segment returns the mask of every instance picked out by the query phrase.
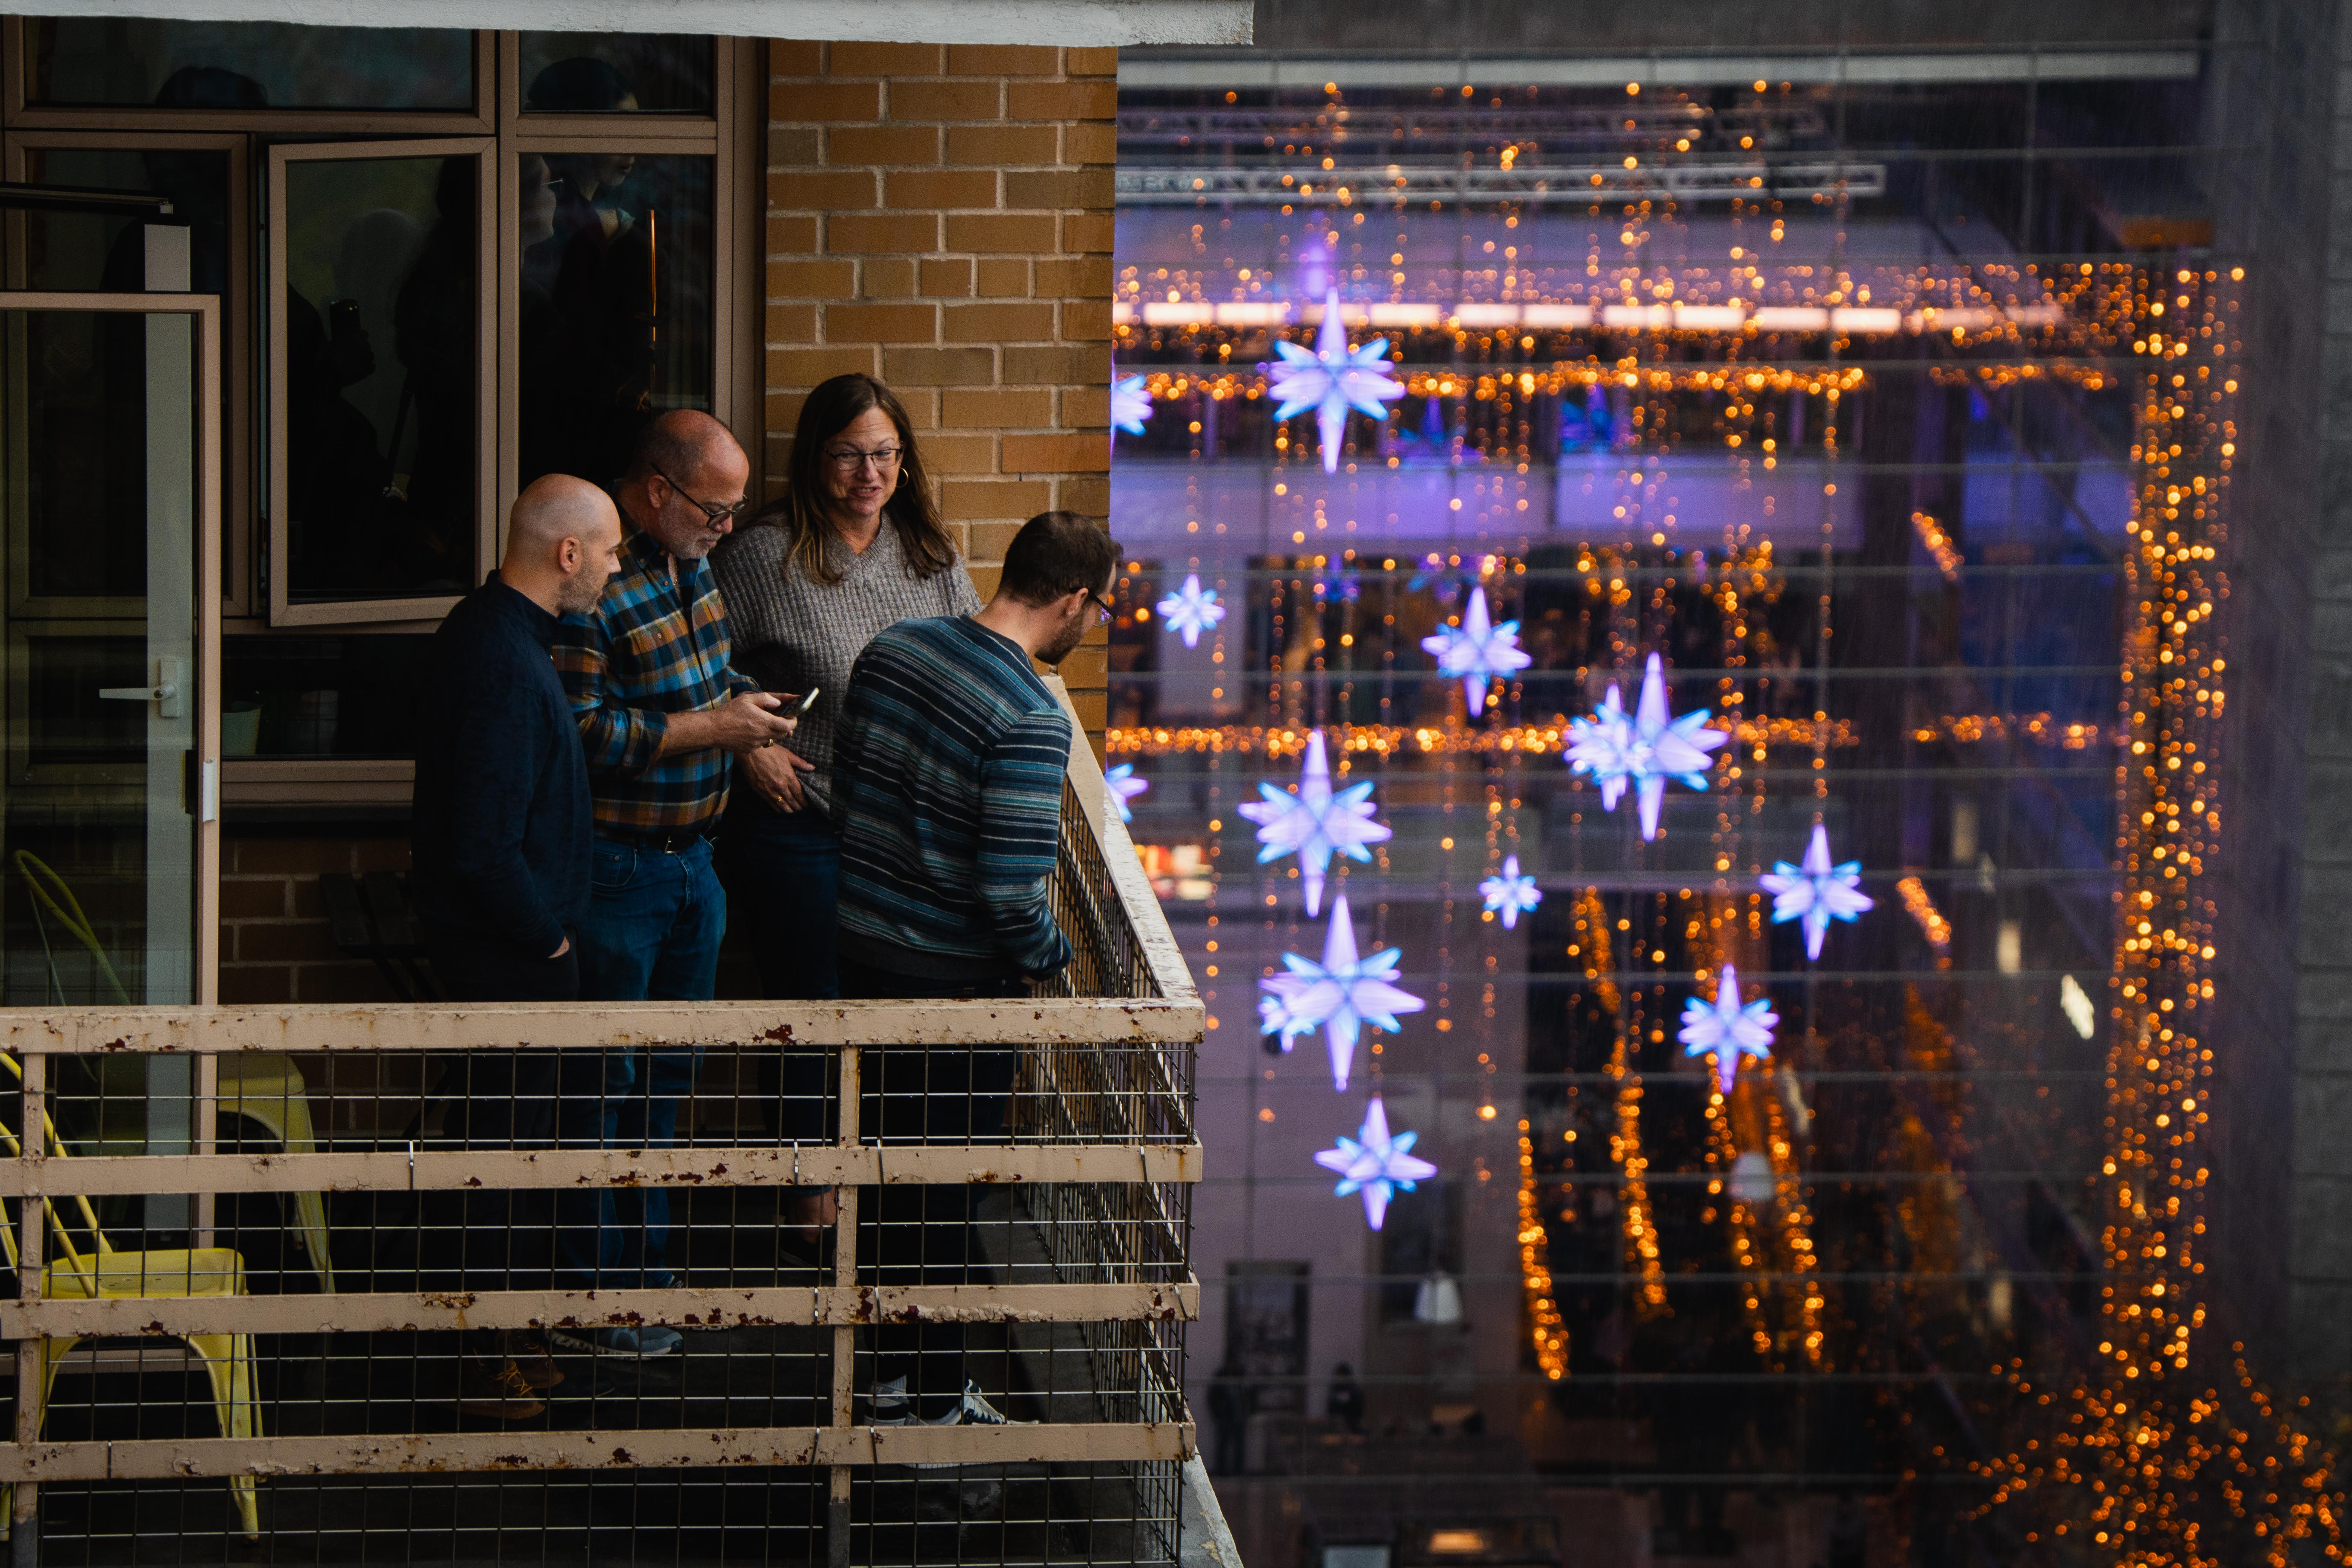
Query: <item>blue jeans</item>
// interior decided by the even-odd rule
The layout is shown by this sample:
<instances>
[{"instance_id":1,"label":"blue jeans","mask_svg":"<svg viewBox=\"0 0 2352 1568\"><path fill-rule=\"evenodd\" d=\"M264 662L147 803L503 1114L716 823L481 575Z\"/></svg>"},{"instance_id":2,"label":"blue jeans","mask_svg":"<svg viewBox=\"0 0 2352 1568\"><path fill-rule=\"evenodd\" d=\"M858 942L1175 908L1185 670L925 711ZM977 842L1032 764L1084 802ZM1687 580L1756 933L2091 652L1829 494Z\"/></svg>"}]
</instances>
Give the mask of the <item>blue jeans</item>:
<instances>
[{"instance_id":1,"label":"blue jeans","mask_svg":"<svg viewBox=\"0 0 2352 1568\"><path fill-rule=\"evenodd\" d=\"M594 842L591 906L577 932L583 1000L710 1000L728 904L705 842L674 855L601 837ZM675 1146L680 1100L691 1092L701 1056L698 1047L565 1052L559 1082L558 1142L564 1148L664 1148ZM565 1289L662 1287L672 1278L664 1258L670 1229L669 1195L658 1187L562 1192L558 1199L557 1285Z\"/></svg>"}]
</instances>

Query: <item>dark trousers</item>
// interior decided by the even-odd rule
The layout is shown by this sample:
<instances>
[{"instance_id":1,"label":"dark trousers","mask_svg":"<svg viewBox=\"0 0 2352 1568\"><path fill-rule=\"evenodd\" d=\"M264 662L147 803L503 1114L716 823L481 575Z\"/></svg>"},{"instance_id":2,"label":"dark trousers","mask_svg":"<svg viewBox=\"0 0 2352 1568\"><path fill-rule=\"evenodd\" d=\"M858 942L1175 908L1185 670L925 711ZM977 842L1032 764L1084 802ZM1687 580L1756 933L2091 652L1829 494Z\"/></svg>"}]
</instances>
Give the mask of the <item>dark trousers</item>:
<instances>
[{"instance_id":1,"label":"dark trousers","mask_svg":"<svg viewBox=\"0 0 2352 1568\"><path fill-rule=\"evenodd\" d=\"M482 1050L470 1053L461 1065L449 1120L467 1147L506 1149L550 1148L554 1141L559 1053L546 1050ZM494 1189L466 1192L457 1254L443 1260L464 1289L524 1289L543 1279L552 1212L548 1191ZM524 953L481 933L427 924L421 925L421 939L443 993L451 1002L564 1002L576 1000L580 990L576 952L548 958Z\"/></svg>"},{"instance_id":2,"label":"dark trousers","mask_svg":"<svg viewBox=\"0 0 2352 1568\"><path fill-rule=\"evenodd\" d=\"M776 1000L829 1000L840 995L835 957L839 842L824 814L813 805L791 814L777 812L748 792L737 792L719 839L714 866L726 890L730 925L747 942L765 998ZM826 1075L831 1053L788 1049L760 1058L758 1090L773 1109L773 1123L779 1142L819 1144L834 1136ZM821 1190L804 1187L785 1190L787 1198Z\"/></svg>"},{"instance_id":3,"label":"dark trousers","mask_svg":"<svg viewBox=\"0 0 2352 1568\"><path fill-rule=\"evenodd\" d=\"M962 1047L883 1047L867 1050L859 1115L863 1140L884 1144L992 1142L1004 1138L1006 1103L1016 1068L1016 1055L1010 1050ZM973 1188L961 1185L908 1185L864 1189L860 1201L860 1248L881 1285L976 1283L971 1232ZM903 1378L919 1414L930 1417L956 1405L965 1385L966 1330L960 1324L884 1324L875 1329L876 1383ZM839 964L843 995L874 1000L1024 995L1025 983L1011 980L969 984L893 973L844 958Z\"/></svg>"}]
</instances>

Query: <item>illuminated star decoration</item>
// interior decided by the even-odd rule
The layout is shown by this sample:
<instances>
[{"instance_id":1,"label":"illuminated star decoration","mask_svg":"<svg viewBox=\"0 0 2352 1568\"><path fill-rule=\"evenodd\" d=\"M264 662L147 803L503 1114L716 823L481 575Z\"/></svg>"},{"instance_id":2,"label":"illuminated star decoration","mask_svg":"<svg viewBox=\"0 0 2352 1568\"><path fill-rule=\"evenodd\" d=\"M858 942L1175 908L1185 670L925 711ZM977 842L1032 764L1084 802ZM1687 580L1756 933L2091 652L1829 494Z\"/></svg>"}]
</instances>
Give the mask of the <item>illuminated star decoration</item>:
<instances>
[{"instance_id":1,"label":"illuminated star decoration","mask_svg":"<svg viewBox=\"0 0 2352 1568\"><path fill-rule=\"evenodd\" d=\"M1153 400L1146 388L1147 377L1139 374L1115 380L1111 391L1110 420L1116 429L1137 435L1144 434L1146 421L1151 411Z\"/></svg>"},{"instance_id":2,"label":"illuminated star decoration","mask_svg":"<svg viewBox=\"0 0 2352 1568\"><path fill-rule=\"evenodd\" d=\"M1202 632L1214 628L1227 613L1215 590L1202 588L1197 574L1189 574L1181 588L1159 601L1156 610L1171 627L1181 634L1187 648L1195 647Z\"/></svg>"},{"instance_id":3,"label":"illuminated star decoration","mask_svg":"<svg viewBox=\"0 0 2352 1568\"><path fill-rule=\"evenodd\" d=\"M1665 784L1669 778L1699 791L1706 788L1707 752L1728 742L1727 732L1704 728L1709 711L1702 708L1675 719L1668 710L1659 655L1653 653L1648 659L1636 710L1630 718L1623 710L1618 687L1612 682L1596 715L1570 721L1570 742L1564 755L1573 771L1591 774L1601 785L1603 809L1612 811L1629 783L1636 789L1643 840L1654 839Z\"/></svg>"},{"instance_id":4,"label":"illuminated star decoration","mask_svg":"<svg viewBox=\"0 0 2352 1568\"><path fill-rule=\"evenodd\" d=\"M1773 872L1759 875L1759 886L1775 896L1773 920L1776 924L1800 917L1803 921L1809 960L1818 960L1830 921L1833 919L1854 922L1859 913L1874 907L1875 900L1859 891L1861 869L1858 860L1832 866L1823 825L1815 824L1801 866L1777 860Z\"/></svg>"},{"instance_id":5,"label":"illuminated star decoration","mask_svg":"<svg viewBox=\"0 0 2352 1568\"><path fill-rule=\"evenodd\" d=\"M1490 624L1484 587L1474 588L1458 626L1446 626L1422 641L1423 648L1437 658L1441 675L1461 679L1469 713L1475 718L1482 712L1490 681L1497 676L1505 677L1531 664L1532 657L1518 647L1517 620Z\"/></svg>"},{"instance_id":6,"label":"illuminated star decoration","mask_svg":"<svg viewBox=\"0 0 2352 1568\"><path fill-rule=\"evenodd\" d=\"M1331 786L1320 730L1309 734L1299 784L1295 795L1268 782L1259 784L1263 801L1240 805L1239 813L1260 825L1256 837L1263 847L1257 859L1262 864L1293 852L1298 853L1307 914L1318 913L1322 888L1334 852L1363 863L1371 859L1367 845L1390 839L1391 829L1373 821L1372 781L1359 782L1335 793Z\"/></svg>"},{"instance_id":7,"label":"illuminated star decoration","mask_svg":"<svg viewBox=\"0 0 2352 1568\"><path fill-rule=\"evenodd\" d=\"M1356 1138L1339 1137L1335 1148L1315 1153L1316 1163L1341 1176L1334 1195L1343 1196L1360 1192L1370 1229L1381 1229L1387 1206L1396 1190L1412 1191L1417 1181L1435 1175L1436 1166L1410 1153L1418 1135L1412 1131L1391 1136L1382 1101L1377 1095L1370 1099Z\"/></svg>"},{"instance_id":8,"label":"illuminated star decoration","mask_svg":"<svg viewBox=\"0 0 2352 1568\"><path fill-rule=\"evenodd\" d=\"M1120 763L1108 770L1105 774L1105 782L1121 823L1131 823L1133 819L1128 802L1150 789L1150 781L1133 776L1133 763Z\"/></svg>"},{"instance_id":9,"label":"illuminated star decoration","mask_svg":"<svg viewBox=\"0 0 2352 1568\"><path fill-rule=\"evenodd\" d=\"M1736 967L1727 962L1722 966L1717 997L1712 1005L1696 995L1686 1000L1677 1037L1685 1044L1685 1055L1696 1058L1714 1053L1717 1085L1726 1097L1731 1093L1742 1056L1763 1060L1770 1058L1773 1030L1780 1019L1765 997L1741 1006Z\"/></svg>"},{"instance_id":10,"label":"illuminated star decoration","mask_svg":"<svg viewBox=\"0 0 2352 1568\"><path fill-rule=\"evenodd\" d=\"M1520 912L1532 910L1543 899L1532 876L1521 875L1516 855L1507 857L1499 874L1482 880L1478 885L1486 910L1498 914L1505 930L1512 930Z\"/></svg>"},{"instance_id":11,"label":"illuminated star decoration","mask_svg":"<svg viewBox=\"0 0 2352 1568\"><path fill-rule=\"evenodd\" d=\"M1402 1030L1397 1014L1423 1010L1423 1001L1390 984L1397 978L1401 948L1391 947L1360 960L1346 897L1336 895L1321 963L1293 952L1282 955L1288 972L1259 980L1262 1033L1279 1033L1286 1052L1296 1036L1324 1029L1336 1089L1346 1090L1360 1031L1364 1024L1391 1033Z\"/></svg>"},{"instance_id":12,"label":"illuminated star decoration","mask_svg":"<svg viewBox=\"0 0 2352 1568\"><path fill-rule=\"evenodd\" d=\"M1386 416L1385 401L1403 397L1406 388L1388 374L1385 336L1351 350L1348 345L1337 289L1328 292L1315 351L1310 352L1283 340L1274 345L1284 363L1270 367L1269 388L1283 400L1273 416L1279 422L1312 407L1316 412L1325 472L1336 472L1348 414L1352 406L1377 419Z\"/></svg>"}]
</instances>

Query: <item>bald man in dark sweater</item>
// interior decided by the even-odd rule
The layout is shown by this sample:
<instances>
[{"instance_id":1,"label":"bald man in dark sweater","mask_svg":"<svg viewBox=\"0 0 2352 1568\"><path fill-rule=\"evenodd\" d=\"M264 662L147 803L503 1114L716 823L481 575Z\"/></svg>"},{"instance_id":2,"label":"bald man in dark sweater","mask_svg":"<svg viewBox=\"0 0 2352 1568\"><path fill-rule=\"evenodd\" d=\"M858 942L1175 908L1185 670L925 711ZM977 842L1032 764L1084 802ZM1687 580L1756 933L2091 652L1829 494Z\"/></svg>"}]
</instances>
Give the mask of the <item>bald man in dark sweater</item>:
<instances>
[{"instance_id":1,"label":"bald man in dark sweater","mask_svg":"<svg viewBox=\"0 0 2352 1568\"><path fill-rule=\"evenodd\" d=\"M571 931L586 910L592 839L589 783L578 731L549 649L561 616L593 605L616 564L622 534L614 504L597 488L568 476L545 476L525 489L509 513L506 553L498 572L452 610L434 637L424 688L431 706L418 753L412 832L412 891L425 945L446 995L456 1002L572 1001L580 991ZM461 1132L470 1145L498 1147L547 1146L553 1140L557 1081L554 1052L477 1051L466 1065ZM465 1413L506 1420L529 1419L545 1408L534 1392L562 1380L543 1349L527 1335L478 1331L461 1363L457 1405ZM474 1289L511 1289L509 1244L520 1216L508 1191L467 1193L457 1255L433 1259Z\"/></svg>"}]
</instances>

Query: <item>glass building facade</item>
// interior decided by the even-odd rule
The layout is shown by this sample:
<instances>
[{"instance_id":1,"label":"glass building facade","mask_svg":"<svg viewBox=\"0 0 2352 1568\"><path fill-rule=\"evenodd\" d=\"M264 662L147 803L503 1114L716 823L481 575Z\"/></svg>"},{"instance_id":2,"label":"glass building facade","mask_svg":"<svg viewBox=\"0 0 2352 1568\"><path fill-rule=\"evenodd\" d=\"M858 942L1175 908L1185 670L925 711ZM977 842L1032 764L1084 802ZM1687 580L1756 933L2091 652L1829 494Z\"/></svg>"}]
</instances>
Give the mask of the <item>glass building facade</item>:
<instances>
[{"instance_id":1,"label":"glass building facade","mask_svg":"<svg viewBox=\"0 0 2352 1568\"><path fill-rule=\"evenodd\" d=\"M2281 78L2275 43L2206 17L2145 16L2124 43L1623 54L1570 45L1527 58L1345 53L1348 29L1253 56L1130 55L1121 79L1112 525L1127 556L1112 650L1108 760L1130 766L1133 827L1210 1005L1200 1104L1211 1174L1194 1210L1205 1310L1190 1378L1224 1506L1253 1568L1448 1562L1629 1564L1705 1557L1805 1568L1906 1563L2315 1561L2335 1530L2313 1365L2280 1340L2270 1088L2230 1081L2231 1040L2258 1027L2261 954L2232 965L2231 813L2269 809L2231 751L2246 631L2229 571L2254 521L2244 447L2265 370L2249 303L2284 269L2243 216L2273 151L2244 142Z\"/></svg>"}]
</instances>

